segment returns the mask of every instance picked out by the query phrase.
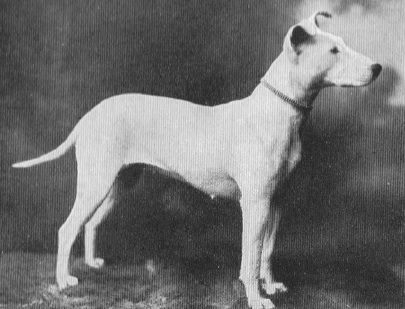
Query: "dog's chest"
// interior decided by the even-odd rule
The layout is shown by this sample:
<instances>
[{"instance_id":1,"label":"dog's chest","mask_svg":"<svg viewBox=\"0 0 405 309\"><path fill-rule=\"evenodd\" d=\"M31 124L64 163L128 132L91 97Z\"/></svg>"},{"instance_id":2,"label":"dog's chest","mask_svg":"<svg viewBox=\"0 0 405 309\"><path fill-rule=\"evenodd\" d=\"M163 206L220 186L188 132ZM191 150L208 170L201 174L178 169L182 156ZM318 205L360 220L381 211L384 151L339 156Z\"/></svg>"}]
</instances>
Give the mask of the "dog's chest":
<instances>
[{"instance_id":1,"label":"dog's chest","mask_svg":"<svg viewBox=\"0 0 405 309\"><path fill-rule=\"evenodd\" d=\"M295 123L290 124L286 121L287 125L280 126L281 129L273 128L269 132L275 132L278 134L272 134L261 140L264 152L261 166L267 166L266 172L271 179L275 179L281 183L284 181L297 165L301 158L301 143L299 131L299 127L293 124Z\"/></svg>"},{"instance_id":2,"label":"dog's chest","mask_svg":"<svg viewBox=\"0 0 405 309\"><path fill-rule=\"evenodd\" d=\"M290 173L296 166L299 162L301 158L301 143L300 138L298 133L292 135L288 150L286 153L286 163L285 165L287 173Z\"/></svg>"}]
</instances>

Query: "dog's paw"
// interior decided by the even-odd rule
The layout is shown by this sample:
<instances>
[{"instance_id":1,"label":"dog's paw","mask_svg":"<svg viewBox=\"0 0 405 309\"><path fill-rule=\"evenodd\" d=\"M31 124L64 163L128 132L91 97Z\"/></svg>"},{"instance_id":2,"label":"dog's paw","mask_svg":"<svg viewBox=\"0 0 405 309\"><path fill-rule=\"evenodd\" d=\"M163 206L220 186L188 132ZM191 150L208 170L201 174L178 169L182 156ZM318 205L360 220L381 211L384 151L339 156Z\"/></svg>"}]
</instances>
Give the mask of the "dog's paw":
<instances>
[{"instance_id":1,"label":"dog's paw","mask_svg":"<svg viewBox=\"0 0 405 309\"><path fill-rule=\"evenodd\" d=\"M268 284L266 283L264 283L264 289L267 295L272 295L278 293L282 293L287 291L287 288L283 283L279 282L272 282Z\"/></svg>"},{"instance_id":2,"label":"dog's paw","mask_svg":"<svg viewBox=\"0 0 405 309\"><path fill-rule=\"evenodd\" d=\"M73 276L68 275L57 279L57 283L59 290L62 290L70 286L74 286L78 284L78 278L77 278Z\"/></svg>"},{"instance_id":3,"label":"dog's paw","mask_svg":"<svg viewBox=\"0 0 405 309\"><path fill-rule=\"evenodd\" d=\"M95 258L91 260L87 260L85 261L87 265L93 268L99 269L99 268L103 267L105 263L104 260L105 259L99 258Z\"/></svg>"},{"instance_id":4,"label":"dog's paw","mask_svg":"<svg viewBox=\"0 0 405 309\"><path fill-rule=\"evenodd\" d=\"M258 288L257 284L254 284L256 285L245 286L245 290L248 304L248 307L252 309L268 309L275 308L275 306L271 300L262 296Z\"/></svg>"},{"instance_id":5,"label":"dog's paw","mask_svg":"<svg viewBox=\"0 0 405 309\"><path fill-rule=\"evenodd\" d=\"M254 309L270 309L275 308L275 306L271 300L267 298L259 297L258 297L251 299L250 300L248 296L248 304L249 308Z\"/></svg>"}]
</instances>

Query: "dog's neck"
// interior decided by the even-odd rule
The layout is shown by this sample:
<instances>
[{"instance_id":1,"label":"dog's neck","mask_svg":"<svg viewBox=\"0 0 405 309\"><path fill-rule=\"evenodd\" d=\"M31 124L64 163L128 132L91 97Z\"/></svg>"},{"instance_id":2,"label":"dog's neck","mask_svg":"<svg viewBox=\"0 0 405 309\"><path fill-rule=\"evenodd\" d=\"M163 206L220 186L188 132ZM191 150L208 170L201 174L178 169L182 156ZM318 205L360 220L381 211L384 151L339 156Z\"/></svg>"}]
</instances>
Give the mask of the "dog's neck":
<instances>
[{"instance_id":1,"label":"dog's neck","mask_svg":"<svg viewBox=\"0 0 405 309\"><path fill-rule=\"evenodd\" d=\"M298 82L293 78L297 77L287 68L293 67L284 51L273 63L262 79L262 85L258 85L261 87L267 88L266 90L272 92L281 99L292 105L296 108L302 111L308 111L312 108L312 104L320 90L321 89L311 88L311 85L307 85ZM300 105L305 106L300 109Z\"/></svg>"}]
</instances>

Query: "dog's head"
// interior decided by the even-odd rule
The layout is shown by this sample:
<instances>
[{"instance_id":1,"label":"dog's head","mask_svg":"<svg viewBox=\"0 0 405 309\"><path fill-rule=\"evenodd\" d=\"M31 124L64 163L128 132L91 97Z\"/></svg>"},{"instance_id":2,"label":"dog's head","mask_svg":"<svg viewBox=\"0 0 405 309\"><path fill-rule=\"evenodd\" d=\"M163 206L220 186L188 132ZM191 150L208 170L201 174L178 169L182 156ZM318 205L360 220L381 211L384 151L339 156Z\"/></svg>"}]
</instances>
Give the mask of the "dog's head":
<instances>
[{"instance_id":1,"label":"dog's head","mask_svg":"<svg viewBox=\"0 0 405 309\"><path fill-rule=\"evenodd\" d=\"M310 88L319 88L327 86L363 86L367 85L377 78L381 71L382 67L367 57L356 52L349 48L340 37L321 31L318 26L318 18L323 17L330 18L331 14L324 12L316 12L309 18L304 20L290 28L285 39L283 48L291 64L291 70L290 77Z\"/></svg>"}]
</instances>

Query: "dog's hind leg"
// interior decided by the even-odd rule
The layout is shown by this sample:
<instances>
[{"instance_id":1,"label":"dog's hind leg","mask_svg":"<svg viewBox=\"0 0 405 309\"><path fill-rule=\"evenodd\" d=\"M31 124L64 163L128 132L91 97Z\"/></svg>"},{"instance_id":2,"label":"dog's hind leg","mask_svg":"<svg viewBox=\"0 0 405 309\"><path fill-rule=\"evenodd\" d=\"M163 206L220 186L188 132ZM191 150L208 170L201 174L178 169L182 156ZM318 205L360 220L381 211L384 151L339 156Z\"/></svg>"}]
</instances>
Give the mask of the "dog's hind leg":
<instances>
[{"instance_id":1,"label":"dog's hind leg","mask_svg":"<svg viewBox=\"0 0 405 309\"><path fill-rule=\"evenodd\" d=\"M78 175L76 199L70 214L65 222L59 230L58 250L56 275L57 283L60 289L78 284L77 278L69 276L68 265L71 248L80 230L87 221L107 196L111 189L121 166L121 162L116 158L108 158L104 157L101 159L92 157L87 159L78 157Z\"/></svg>"},{"instance_id":2,"label":"dog's hind leg","mask_svg":"<svg viewBox=\"0 0 405 309\"><path fill-rule=\"evenodd\" d=\"M272 209L269 214L269 222L268 222L263 241L263 246L261 258L260 278L263 284L263 287L267 295L271 295L277 292L284 292L288 289L281 283L275 282L272 274L271 263L271 256L273 252L275 243L276 234L278 227L280 219L280 211L277 209Z\"/></svg>"},{"instance_id":3,"label":"dog's hind leg","mask_svg":"<svg viewBox=\"0 0 405 309\"><path fill-rule=\"evenodd\" d=\"M85 261L88 266L95 268L101 268L104 264L104 260L100 258L95 258L95 254L96 232L98 227L108 215L112 209L114 205L114 201L116 194L117 189L117 185L115 182L101 205L90 219L85 226Z\"/></svg>"}]
</instances>

